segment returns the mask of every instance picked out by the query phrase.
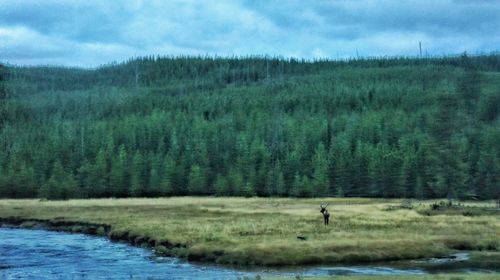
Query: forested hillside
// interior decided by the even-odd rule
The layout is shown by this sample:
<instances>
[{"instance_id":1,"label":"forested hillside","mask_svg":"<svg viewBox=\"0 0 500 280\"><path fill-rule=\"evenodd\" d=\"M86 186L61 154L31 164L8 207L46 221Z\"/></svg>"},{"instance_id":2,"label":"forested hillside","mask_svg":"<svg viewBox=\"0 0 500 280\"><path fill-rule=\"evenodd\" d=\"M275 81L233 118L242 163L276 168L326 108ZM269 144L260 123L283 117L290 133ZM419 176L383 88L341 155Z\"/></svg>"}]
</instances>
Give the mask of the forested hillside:
<instances>
[{"instance_id":1,"label":"forested hillside","mask_svg":"<svg viewBox=\"0 0 500 280\"><path fill-rule=\"evenodd\" d=\"M147 57L90 69L50 67L18 67L4 65L0 67L0 197L20 197L70 198L189 195L284 196L306 197L315 196L352 196L429 198L446 197L490 199L500 195L500 54L418 59L414 58L386 58L339 61L306 61L260 57L243 58Z\"/></svg>"}]
</instances>

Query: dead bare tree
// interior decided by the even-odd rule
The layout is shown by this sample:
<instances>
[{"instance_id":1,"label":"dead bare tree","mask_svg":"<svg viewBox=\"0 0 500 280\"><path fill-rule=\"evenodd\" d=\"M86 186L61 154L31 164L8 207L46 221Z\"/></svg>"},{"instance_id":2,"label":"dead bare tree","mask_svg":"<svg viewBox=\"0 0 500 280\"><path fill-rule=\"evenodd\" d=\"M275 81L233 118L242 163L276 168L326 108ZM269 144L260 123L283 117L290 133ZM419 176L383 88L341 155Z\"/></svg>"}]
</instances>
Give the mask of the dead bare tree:
<instances>
[{"instance_id":1,"label":"dead bare tree","mask_svg":"<svg viewBox=\"0 0 500 280\"><path fill-rule=\"evenodd\" d=\"M326 227L329 223L329 219L330 215L327 209L326 209L329 204L328 202L324 207L322 203L320 206L320 212L322 213L324 220L324 224Z\"/></svg>"}]
</instances>

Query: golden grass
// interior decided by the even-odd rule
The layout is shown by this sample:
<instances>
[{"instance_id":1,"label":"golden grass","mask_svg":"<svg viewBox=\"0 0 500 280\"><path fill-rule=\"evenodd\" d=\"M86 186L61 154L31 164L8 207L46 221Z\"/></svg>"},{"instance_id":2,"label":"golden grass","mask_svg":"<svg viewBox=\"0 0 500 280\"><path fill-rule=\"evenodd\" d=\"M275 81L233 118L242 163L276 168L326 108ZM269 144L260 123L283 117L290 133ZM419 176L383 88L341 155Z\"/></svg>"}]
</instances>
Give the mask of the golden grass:
<instances>
[{"instance_id":1,"label":"golden grass","mask_svg":"<svg viewBox=\"0 0 500 280\"><path fill-rule=\"evenodd\" d=\"M183 244L177 248L158 247L165 253L196 260L205 260L228 264L287 265L348 262L380 261L418 258L445 255L456 249L500 251L500 215L469 216L457 215L423 215L414 210L385 210L390 205L399 205L399 200L347 198L312 199L177 197L173 198L135 199L107 199L52 201L24 200L0 200L0 218L13 217L50 220L56 218L67 221L109 224L113 233L125 233L137 237L147 237L158 245L167 241L171 244ZM330 224L327 228L323 226L318 204L322 202L329 202ZM297 239L298 235L308 237L305 241ZM467 203L478 206L482 203Z\"/></svg>"}]
</instances>

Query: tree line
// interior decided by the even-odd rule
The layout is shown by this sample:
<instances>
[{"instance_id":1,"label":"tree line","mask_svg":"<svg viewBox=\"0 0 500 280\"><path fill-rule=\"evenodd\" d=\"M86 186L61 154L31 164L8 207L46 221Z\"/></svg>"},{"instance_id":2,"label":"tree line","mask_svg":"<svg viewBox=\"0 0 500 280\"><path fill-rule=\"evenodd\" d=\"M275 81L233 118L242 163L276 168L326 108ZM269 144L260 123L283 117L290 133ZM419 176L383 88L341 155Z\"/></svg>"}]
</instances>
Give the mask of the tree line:
<instances>
[{"instance_id":1,"label":"tree line","mask_svg":"<svg viewBox=\"0 0 500 280\"><path fill-rule=\"evenodd\" d=\"M147 197L182 195L258 196L288 196L299 197L344 196L438 198L446 197L490 199L500 196L500 56L496 54L473 56L465 55L425 59L409 58L377 58L334 61L324 60L314 61L261 57L235 58L179 57L146 57L90 69L51 67L23 67L7 65L0 66L0 196L16 198L40 197L54 199L106 197Z\"/></svg>"}]
</instances>

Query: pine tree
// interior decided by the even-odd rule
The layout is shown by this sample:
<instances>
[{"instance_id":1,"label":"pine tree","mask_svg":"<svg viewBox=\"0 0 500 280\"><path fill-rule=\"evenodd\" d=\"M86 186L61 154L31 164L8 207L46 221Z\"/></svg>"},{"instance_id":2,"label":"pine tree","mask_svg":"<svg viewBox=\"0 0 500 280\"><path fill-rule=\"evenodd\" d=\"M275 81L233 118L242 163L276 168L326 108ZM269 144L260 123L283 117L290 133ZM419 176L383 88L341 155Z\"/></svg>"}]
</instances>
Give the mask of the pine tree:
<instances>
[{"instance_id":1,"label":"pine tree","mask_svg":"<svg viewBox=\"0 0 500 280\"><path fill-rule=\"evenodd\" d=\"M298 151L294 150L290 151L289 151L285 159L283 167L283 173L285 180L285 185L290 186L292 186L294 182L296 173L299 172L301 164L300 159L300 155L299 157Z\"/></svg>"},{"instance_id":2,"label":"pine tree","mask_svg":"<svg viewBox=\"0 0 500 280\"><path fill-rule=\"evenodd\" d=\"M85 160L82 164L77 170L77 174L76 179L78 186L78 192L80 197L83 198L90 198L90 194L91 184L90 180L91 174L92 165L87 161Z\"/></svg>"},{"instance_id":3,"label":"pine tree","mask_svg":"<svg viewBox=\"0 0 500 280\"><path fill-rule=\"evenodd\" d=\"M175 163L171 156L167 154L164 159L163 164L163 176L161 182L161 194L164 195L170 196L175 194L174 188L171 184L175 183Z\"/></svg>"},{"instance_id":4,"label":"pine tree","mask_svg":"<svg viewBox=\"0 0 500 280\"><path fill-rule=\"evenodd\" d=\"M7 172L5 172L2 166L1 161L0 163L0 197L8 197L7 188L7 176L8 176Z\"/></svg>"},{"instance_id":5,"label":"pine tree","mask_svg":"<svg viewBox=\"0 0 500 280\"><path fill-rule=\"evenodd\" d=\"M500 145L498 141L500 134L500 129L487 129L482 132L481 141L481 145L476 178L477 176L477 185L475 186L476 194L481 198L486 199L491 198L495 199L500 197Z\"/></svg>"},{"instance_id":6,"label":"pine tree","mask_svg":"<svg viewBox=\"0 0 500 280\"><path fill-rule=\"evenodd\" d=\"M7 78L7 69L4 65L0 63L0 99L3 103L3 100L8 98L8 96L7 89L5 85Z\"/></svg>"},{"instance_id":7,"label":"pine tree","mask_svg":"<svg viewBox=\"0 0 500 280\"><path fill-rule=\"evenodd\" d=\"M370 190L371 182L370 180L369 165L371 158L372 160L371 151L366 144L359 143L356 145L356 149L354 153L353 164L353 169L354 173L352 177L353 185L351 191L351 195L360 196L365 196L370 195Z\"/></svg>"},{"instance_id":8,"label":"pine tree","mask_svg":"<svg viewBox=\"0 0 500 280\"><path fill-rule=\"evenodd\" d=\"M277 179L275 173L275 168L268 170L267 173L265 184L265 191L267 194L267 196L276 196L277 194Z\"/></svg>"},{"instance_id":9,"label":"pine tree","mask_svg":"<svg viewBox=\"0 0 500 280\"><path fill-rule=\"evenodd\" d=\"M301 195L302 183L300 175L297 172L294 177L294 178L290 192L291 196L296 197L300 197Z\"/></svg>"},{"instance_id":10,"label":"pine tree","mask_svg":"<svg viewBox=\"0 0 500 280\"><path fill-rule=\"evenodd\" d=\"M248 174L244 184L244 188L243 193L244 191L244 196L247 196L247 190L245 189L252 189L252 191L256 193L256 187L255 187L257 183L257 173L254 167L251 167L246 170L248 170ZM260 191L263 193L263 190Z\"/></svg>"},{"instance_id":11,"label":"pine tree","mask_svg":"<svg viewBox=\"0 0 500 280\"><path fill-rule=\"evenodd\" d=\"M36 185L39 187L44 185L48 178L49 172L51 166L50 161L52 156L48 154L47 151L37 151L34 156L33 162L33 166L35 173Z\"/></svg>"},{"instance_id":12,"label":"pine tree","mask_svg":"<svg viewBox=\"0 0 500 280\"><path fill-rule=\"evenodd\" d=\"M349 143L343 138L336 138L331 147L329 153L329 178L331 183L330 186L330 193L335 194L341 197L350 192L352 188L352 177L351 173L352 159L350 151Z\"/></svg>"},{"instance_id":13,"label":"pine tree","mask_svg":"<svg viewBox=\"0 0 500 280\"><path fill-rule=\"evenodd\" d=\"M437 170L437 182L436 187L440 194L450 199L455 199L464 196L465 192L464 190L465 186L466 167L461 157L460 146L458 139L450 139L444 143L439 153L440 157L439 162L440 164Z\"/></svg>"},{"instance_id":14,"label":"pine tree","mask_svg":"<svg viewBox=\"0 0 500 280\"><path fill-rule=\"evenodd\" d=\"M473 67L468 66L465 71L464 77L459 80L458 85L458 89L464 103L465 107L465 111L469 114L474 114L476 110L478 101L481 91L481 77L479 72ZM475 118L469 118L472 120Z\"/></svg>"},{"instance_id":15,"label":"pine tree","mask_svg":"<svg viewBox=\"0 0 500 280\"><path fill-rule=\"evenodd\" d=\"M13 185L15 178L16 177L12 178L13 170L11 166L9 164L8 168L3 169L0 165L0 171L2 171L1 176L2 174L2 178L0 178L0 184L1 190L0 190L3 197L12 198L18 197L17 196L16 191L14 186Z\"/></svg>"},{"instance_id":16,"label":"pine tree","mask_svg":"<svg viewBox=\"0 0 500 280\"><path fill-rule=\"evenodd\" d=\"M269 194L266 190L266 184L267 166L267 162L269 159L269 155L266 151L266 148L263 142L257 141L253 141L250 146L249 153L249 162L252 164L249 167L249 179L250 183L255 190L256 194L260 196L268 196Z\"/></svg>"},{"instance_id":17,"label":"pine tree","mask_svg":"<svg viewBox=\"0 0 500 280\"><path fill-rule=\"evenodd\" d=\"M245 185L242 190L241 195L248 198L248 197L252 197L256 195L255 189L254 188L250 182L246 182Z\"/></svg>"},{"instance_id":18,"label":"pine tree","mask_svg":"<svg viewBox=\"0 0 500 280\"><path fill-rule=\"evenodd\" d=\"M108 165L104 150L100 149L95 158L95 163L90 166L88 183L89 193L89 197L101 197L105 195L109 195L110 194L108 182L108 169L107 165Z\"/></svg>"},{"instance_id":19,"label":"pine tree","mask_svg":"<svg viewBox=\"0 0 500 280\"><path fill-rule=\"evenodd\" d=\"M313 195L313 190L311 186L311 182L307 176L300 176L297 172L294 177L294 182L292 186L291 192L292 196L297 197L312 197Z\"/></svg>"},{"instance_id":20,"label":"pine tree","mask_svg":"<svg viewBox=\"0 0 500 280\"><path fill-rule=\"evenodd\" d=\"M267 176L265 184L266 184L266 195L269 196L280 196L280 197L288 195L288 191L285 184L285 181L283 173L281 169L281 164L278 160L273 168L272 168L267 172Z\"/></svg>"},{"instance_id":21,"label":"pine tree","mask_svg":"<svg viewBox=\"0 0 500 280\"><path fill-rule=\"evenodd\" d=\"M113 158L111 165L110 176L110 189L111 195L118 197L123 197L127 195L129 186L128 179L129 177L127 167L128 160L126 151L123 145L119 147L117 156Z\"/></svg>"},{"instance_id":22,"label":"pine tree","mask_svg":"<svg viewBox=\"0 0 500 280\"><path fill-rule=\"evenodd\" d=\"M138 150L134 155L131 167L131 182L129 191L130 195L135 197L142 196L146 195L147 183L147 167L142 154Z\"/></svg>"},{"instance_id":23,"label":"pine tree","mask_svg":"<svg viewBox=\"0 0 500 280\"><path fill-rule=\"evenodd\" d=\"M457 129L462 126L458 119L457 114L458 102L456 96L448 93L438 96L438 107L435 116L435 123L432 128L433 135L439 147L438 151L439 159L439 163L437 175L437 183L436 185L439 196L445 196L449 198L456 198L458 194L463 188L465 180L464 176L465 167L458 153L459 145L457 139L454 135Z\"/></svg>"},{"instance_id":24,"label":"pine tree","mask_svg":"<svg viewBox=\"0 0 500 280\"><path fill-rule=\"evenodd\" d=\"M245 181L240 171L237 170L233 168L234 169L230 169L227 180L227 184L229 185L228 190L229 188L230 195L243 196L245 195Z\"/></svg>"},{"instance_id":25,"label":"pine tree","mask_svg":"<svg viewBox=\"0 0 500 280\"><path fill-rule=\"evenodd\" d=\"M417 178L419 178L419 189L424 199L425 198L433 198L440 197L436 186L437 184L437 178L436 171L438 167L438 161L437 150L436 145L434 141L424 140L421 144L418 151L416 155L417 167Z\"/></svg>"},{"instance_id":26,"label":"pine tree","mask_svg":"<svg viewBox=\"0 0 500 280\"><path fill-rule=\"evenodd\" d=\"M37 191L37 189L34 169L30 166L29 165L28 167L26 163L21 165L18 174L17 183L18 181L19 186L21 186L19 194L19 197L26 198L31 198L36 197Z\"/></svg>"},{"instance_id":27,"label":"pine tree","mask_svg":"<svg viewBox=\"0 0 500 280\"><path fill-rule=\"evenodd\" d=\"M156 197L162 195L162 189L161 185L162 179L162 175L159 173L162 171L161 167L162 161L162 157L159 155L153 154L151 151L148 157L151 164L150 165L149 174L147 179L148 183L148 187L146 191L147 196L152 197Z\"/></svg>"},{"instance_id":28,"label":"pine tree","mask_svg":"<svg viewBox=\"0 0 500 280\"><path fill-rule=\"evenodd\" d=\"M193 165L189 174L188 184L188 188L189 194L194 195L201 195L206 193L206 177L199 165Z\"/></svg>"},{"instance_id":29,"label":"pine tree","mask_svg":"<svg viewBox=\"0 0 500 280\"><path fill-rule=\"evenodd\" d=\"M276 172L277 174L276 189L278 197L279 196L286 196L288 193L285 183L283 172L282 173L280 169Z\"/></svg>"},{"instance_id":30,"label":"pine tree","mask_svg":"<svg viewBox=\"0 0 500 280\"><path fill-rule=\"evenodd\" d=\"M150 171L149 178L149 186L150 186L147 192L148 196L152 197L156 197L161 195L162 193L162 189L161 185L162 179L159 173L156 168L157 167L153 167Z\"/></svg>"},{"instance_id":31,"label":"pine tree","mask_svg":"<svg viewBox=\"0 0 500 280\"><path fill-rule=\"evenodd\" d=\"M215 194L218 196L226 196L230 194L230 190L228 189L228 185L226 180L225 177L220 174L218 174L215 181L214 185L215 189Z\"/></svg>"},{"instance_id":32,"label":"pine tree","mask_svg":"<svg viewBox=\"0 0 500 280\"><path fill-rule=\"evenodd\" d=\"M40 190L39 196L44 198L51 199L67 199L73 197L75 193L77 184L72 175L67 173L60 162L56 161L53 166L50 179L47 182Z\"/></svg>"},{"instance_id":33,"label":"pine tree","mask_svg":"<svg viewBox=\"0 0 500 280\"><path fill-rule=\"evenodd\" d=\"M409 153L404 155L403 164L401 168L401 184L403 191L404 197L418 197L417 188L417 166L416 159L413 153Z\"/></svg>"},{"instance_id":34,"label":"pine tree","mask_svg":"<svg viewBox=\"0 0 500 280\"><path fill-rule=\"evenodd\" d=\"M377 195L380 195L384 197L400 197L403 195L404 191L401 185L401 171L402 161L401 157L397 152L392 150L388 145L379 145L375 154L379 161L374 161L372 166L370 168L372 172L372 183Z\"/></svg>"},{"instance_id":35,"label":"pine tree","mask_svg":"<svg viewBox=\"0 0 500 280\"><path fill-rule=\"evenodd\" d=\"M321 142L317 148L314 155L312 164L313 166L313 181L312 179L313 192L315 196L326 196L330 194L329 192L330 186L328 175L328 163L326 150L323 144Z\"/></svg>"}]
</instances>

